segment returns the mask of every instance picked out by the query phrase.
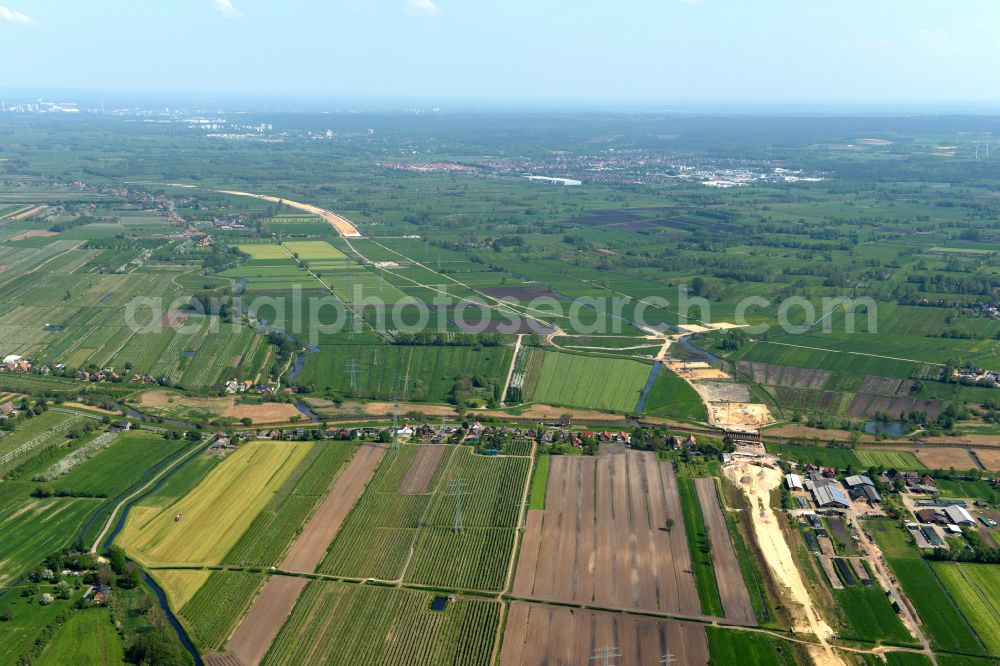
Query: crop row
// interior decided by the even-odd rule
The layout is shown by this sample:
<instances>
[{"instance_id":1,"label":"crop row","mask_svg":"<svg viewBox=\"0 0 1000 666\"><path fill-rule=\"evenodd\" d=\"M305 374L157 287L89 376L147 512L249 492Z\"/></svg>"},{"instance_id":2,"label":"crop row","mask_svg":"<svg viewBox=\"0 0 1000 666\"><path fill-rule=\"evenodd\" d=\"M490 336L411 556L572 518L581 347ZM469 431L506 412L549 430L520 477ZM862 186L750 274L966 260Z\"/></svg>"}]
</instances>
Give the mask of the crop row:
<instances>
[{"instance_id":1,"label":"crop row","mask_svg":"<svg viewBox=\"0 0 1000 666\"><path fill-rule=\"evenodd\" d=\"M264 566L276 565L291 543L307 518L331 484L334 477L355 450L353 446L334 444L314 446L291 474L268 504L257 516L223 560L227 563Z\"/></svg>"},{"instance_id":2,"label":"crop row","mask_svg":"<svg viewBox=\"0 0 1000 666\"><path fill-rule=\"evenodd\" d=\"M316 581L310 583L262 662L266 665L291 663L407 666L411 664L461 666L489 663L500 614L500 605L492 600L457 598L443 611L429 610L432 594L409 590Z\"/></svg>"},{"instance_id":3,"label":"crop row","mask_svg":"<svg viewBox=\"0 0 1000 666\"><path fill-rule=\"evenodd\" d=\"M203 650L210 651L218 649L224 644L240 619L246 612L265 579L265 574L238 572L223 572L217 571L210 574L206 581L183 607L180 612L188 622L194 637Z\"/></svg>"}]
</instances>

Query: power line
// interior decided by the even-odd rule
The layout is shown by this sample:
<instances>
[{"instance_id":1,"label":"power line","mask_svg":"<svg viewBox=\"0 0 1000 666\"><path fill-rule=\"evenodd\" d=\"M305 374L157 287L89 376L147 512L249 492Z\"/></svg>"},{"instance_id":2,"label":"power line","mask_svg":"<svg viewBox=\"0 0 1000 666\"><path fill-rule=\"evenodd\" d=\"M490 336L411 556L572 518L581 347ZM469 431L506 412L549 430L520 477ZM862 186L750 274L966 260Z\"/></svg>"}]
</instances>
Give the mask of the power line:
<instances>
[{"instance_id":1,"label":"power line","mask_svg":"<svg viewBox=\"0 0 1000 666\"><path fill-rule=\"evenodd\" d=\"M665 664L669 664L677 661L676 657L668 650L666 654L665 653L658 663Z\"/></svg>"},{"instance_id":2,"label":"power line","mask_svg":"<svg viewBox=\"0 0 1000 666\"><path fill-rule=\"evenodd\" d=\"M464 533L464 528L462 521L462 497L472 493L465 490L466 483L462 478L457 478L449 484L449 491L446 496L455 497L455 520L453 528L454 533Z\"/></svg>"},{"instance_id":3,"label":"power line","mask_svg":"<svg viewBox=\"0 0 1000 666\"><path fill-rule=\"evenodd\" d=\"M608 646L606 645L594 651L594 656L591 657L591 661L597 661L604 666L613 666L611 659L622 656L617 647Z\"/></svg>"},{"instance_id":4,"label":"power line","mask_svg":"<svg viewBox=\"0 0 1000 666\"><path fill-rule=\"evenodd\" d=\"M344 372L351 375L351 389L353 390L357 388L357 376L360 371L357 360L353 358L347 365L347 370Z\"/></svg>"},{"instance_id":5,"label":"power line","mask_svg":"<svg viewBox=\"0 0 1000 666\"><path fill-rule=\"evenodd\" d=\"M521 532L522 531L526 530L527 513L531 503L527 500L518 503L519 508L523 510L522 513L522 518L520 528Z\"/></svg>"}]
</instances>

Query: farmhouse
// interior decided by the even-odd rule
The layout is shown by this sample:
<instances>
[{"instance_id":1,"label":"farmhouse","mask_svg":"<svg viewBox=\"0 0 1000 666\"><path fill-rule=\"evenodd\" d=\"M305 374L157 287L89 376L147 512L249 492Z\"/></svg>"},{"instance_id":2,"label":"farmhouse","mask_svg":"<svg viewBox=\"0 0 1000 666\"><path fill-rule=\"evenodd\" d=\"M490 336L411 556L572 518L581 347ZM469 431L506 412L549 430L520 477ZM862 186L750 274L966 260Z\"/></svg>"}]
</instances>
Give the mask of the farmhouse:
<instances>
[{"instance_id":1,"label":"farmhouse","mask_svg":"<svg viewBox=\"0 0 1000 666\"><path fill-rule=\"evenodd\" d=\"M14 410L14 406L12 402L7 402L0 405L0 417L6 417L11 415Z\"/></svg>"}]
</instances>

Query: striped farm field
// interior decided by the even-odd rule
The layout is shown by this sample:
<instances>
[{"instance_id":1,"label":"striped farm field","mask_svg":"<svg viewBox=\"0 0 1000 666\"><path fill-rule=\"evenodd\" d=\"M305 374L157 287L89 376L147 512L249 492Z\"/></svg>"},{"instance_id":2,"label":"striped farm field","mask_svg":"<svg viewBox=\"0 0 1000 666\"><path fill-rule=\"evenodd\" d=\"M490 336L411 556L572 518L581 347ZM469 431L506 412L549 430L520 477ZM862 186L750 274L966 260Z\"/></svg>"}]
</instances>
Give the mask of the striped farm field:
<instances>
[{"instance_id":1,"label":"striped farm field","mask_svg":"<svg viewBox=\"0 0 1000 666\"><path fill-rule=\"evenodd\" d=\"M927 468L910 452L889 450L885 451L866 449L856 449L855 455L864 467L883 467L887 469L910 470L922 470Z\"/></svg>"},{"instance_id":2,"label":"striped farm field","mask_svg":"<svg viewBox=\"0 0 1000 666\"><path fill-rule=\"evenodd\" d=\"M325 241L296 241L294 242L286 242L284 245L301 260L305 261L322 260L343 260L346 264L347 256Z\"/></svg>"},{"instance_id":3,"label":"striped farm field","mask_svg":"<svg viewBox=\"0 0 1000 666\"><path fill-rule=\"evenodd\" d=\"M167 507L140 505L133 507L118 541L135 559L147 565L210 565L219 564L314 444L307 442L252 442L241 447L215 468L187 495Z\"/></svg>"},{"instance_id":4,"label":"striped farm field","mask_svg":"<svg viewBox=\"0 0 1000 666\"><path fill-rule=\"evenodd\" d=\"M260 244L244 244L235 246L238 250L251 256L251 260L288 259L288 252L280 245L272 243L262 243Z\"/></svg>"},{"instance_id":5,"label":"striped farm field","mask_svg":"<svg viewBox=\"0 0 1000 666\"><path fill-rule=\"evenodd\" d=\"M935 562L932 566L935 572L956 602L965 617L993 655L1000 655L1000 599L997 595L997 591L1000 587L1000 565L948 562Z\"/></svg>"},{"instance_id":6,"label":"striped farm field","mask_svg":"<svg viewBox=\"0 0 1000 666\"><path fill-rule=\"evenodd\" d=\"M262 662L266 666L292 663L318 665L351 664L355 666L408 666L415 663L424 666L470 666L489 663L500 617L500 604L494 600L458 597L442 611L429 610L434 593L411 590L320 581L312 581L307 587Z\"/></svg>"},{"instance_id":7,"label":"striped farm field","mask_svg":"<svg viewBox=\"0 0 1000 666\"><path fill-rule=\"evenodd\" d=\"M258 591L264 584L266 576L262 573L215 571L210 574L204 572L207 578L197 591L180 608L180 613L188 625L195 641L206 651L218 649L225 643L241 618L245 615Z\"/></svg>"},{"instance_id":8,"label":"striped farm field","mask_svg":"<svg viewBox=\"0 0 1000 666\"><path fill-rule=\"evenodd\" d=\"M545 352L540 374L532 394L525 396L526 401L626 412L633 411L651 371L650 365L637 361L551 352ZM526 386L535 383L528 380Z\"/></svg>"},{"instance_id":9,"label":"striped farm field","mask_svg":"<svg viewBox=\"0 0 1000 666\"><path fill-rule=\"evenodd\" d=\"M448 446L428 479L426 492L408 493L401 490L405 478L424 447L407 445L386 455L375 476L336 537L318 571L339 576L393 580L400 578L410 582L456 589L498 590L502 588L514 537L519 503L528 472L529 459L525 457L491 457L473 454L472 448ZM463 533L454 533L455 502L450 489L460 482L463 490L462 507Z\"/></svg>"}]
</instances>

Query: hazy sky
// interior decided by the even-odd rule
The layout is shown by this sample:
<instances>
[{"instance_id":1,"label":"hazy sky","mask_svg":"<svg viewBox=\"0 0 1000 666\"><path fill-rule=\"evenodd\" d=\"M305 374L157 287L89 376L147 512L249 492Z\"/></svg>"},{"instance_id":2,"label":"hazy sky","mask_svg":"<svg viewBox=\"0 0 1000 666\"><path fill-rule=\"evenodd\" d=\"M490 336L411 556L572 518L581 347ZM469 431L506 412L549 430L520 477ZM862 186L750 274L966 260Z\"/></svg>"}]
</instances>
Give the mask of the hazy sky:
<instances>
[{"instance_id":1,"label":"hazy sky","mask_svg":"<svg viewBox=\"0 0 1000 666\"><path fill-rule=\"evenodd\" d=\"M0 88L245 92L339 96L561 100L684 101L829 101L891 103L914 101L1000 102L1000 0L407 0L0 0Z\"/></svg>"}]
</instances>

